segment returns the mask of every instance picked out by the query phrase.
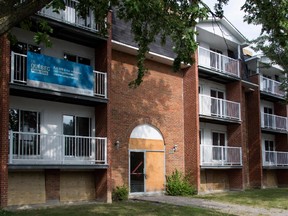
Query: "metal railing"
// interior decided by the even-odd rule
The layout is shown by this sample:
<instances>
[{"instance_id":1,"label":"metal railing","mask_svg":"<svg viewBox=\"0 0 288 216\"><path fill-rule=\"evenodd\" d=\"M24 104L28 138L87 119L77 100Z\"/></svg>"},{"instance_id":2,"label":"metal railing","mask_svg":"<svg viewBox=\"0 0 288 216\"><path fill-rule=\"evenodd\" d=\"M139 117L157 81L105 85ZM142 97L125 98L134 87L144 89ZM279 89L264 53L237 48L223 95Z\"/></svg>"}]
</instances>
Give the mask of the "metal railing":
<instances>
[{"instance_id":1,"label":"metal railing","mask_svg":"<svg viewBox=\"0 0 288 216\"><path fill-rule=\"evenodd\" d=\"M28 85L27 82L27 55L11 52L11 75L10 82L13 83L23 84ZM107 73L104 72L94 71L94 95L97 96L107 98Z\"/></svg>"},{"instance_id":2,"label":"metal railing","mask_svg":"<svg viewBox=\"0 0 288 216\"><path fill-rule=\"evenodd\" d=\"M275 130L284 131L288 131L288 124L287 117L279 116L262 112L261 113L261 127L264 128Z\"/></svg>"},{"instance_id":3,"label":"metal railing","mask_svg":"<svg viewBox=\"0 0 288 216\"><path fill-rule=\"evenodd\" d=\"M87 164L107 164L107 138L79 136L57 135L43 134L39 133L19 132L10 131L9 134L10 145L9 152L9 164L60 164L72 164L76 165Z\"/></svg>"},{"instance_id":4,"label":"metal railing","mask_svg":"<svg viewBox=\"0 0 288 216\"><path fill-rule=\"evenodd\" d=\"M281 84L282 83L265 77L264 76L260 76L260 89L261 91L276 95L282 97L286 96L285 95L285 92L281 90L280 86Z\"/></svg>"},{"instance_id":5,"label":"metal railing","mask_svg":"<svg viewBox=\"0 0 288 216\"><path fill-rule=\"evenodd\" d=\"M240 147L217 146L211 145L200 145L200 165L203 166L242 166L242 148Z\"/></svg>"},{"instance_id":6,"label":"metal railing","mask_svg":"<svg viewBox=\"0 0 288 216\"><path fill-rule=\"evenodd\" d=\"M77 13L76 9L78 2L79 1L73 0L64 0L65 4L65 10L60 10L59 13L53 12L53 8L51 7L47 8L45 7L37 13L39 14L39 15L62 22L82 28L86 29L90 31L97 32L99 29L98 25L95 22L94 14L92 10L88 10L88 15L84 18L83 18Z\"/></svg>"},{"instance_id":7,"label":"metal railing","mask_svg":"<svg viewBox=\"0 0 288 216\"><path fill-rule=\"evenodd\" d=\"M241 121L240 103L235 102L217 98L213 97L207 95L199 94L199 114L202 115L214 117L223 119L227 119Z\"/></svg>"},{"instance_id":8,"label":"metal railing","mask_svg":"<svg viewBox=\"0 0 288 216\"><path fill-rule=\"evenodd\" d=\"M288 166L288 152L272 151L263 151L263 166Z\"/></svg>"},{"instance_id":9,"label":"metal railing","mask_svg":"<svg viewBox=\"0 0 288 216\"><path fill-rule=\"evenodd\" d=\"M233 76L240 77L239 61L235 59L229 57L210 50L199 46L198 49L198 65L207 68L214 70L215 70L224 74L228 74Z\"/></svg>"}]
</instances>

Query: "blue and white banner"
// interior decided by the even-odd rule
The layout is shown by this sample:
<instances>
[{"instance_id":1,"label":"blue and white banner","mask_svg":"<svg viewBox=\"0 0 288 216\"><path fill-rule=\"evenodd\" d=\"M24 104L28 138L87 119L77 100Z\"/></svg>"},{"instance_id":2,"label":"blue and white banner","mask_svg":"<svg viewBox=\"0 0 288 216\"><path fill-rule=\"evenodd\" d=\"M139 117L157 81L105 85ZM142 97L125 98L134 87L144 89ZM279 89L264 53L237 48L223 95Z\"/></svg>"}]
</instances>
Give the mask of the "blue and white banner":
<instances>
[{"instance_id":1,"label":"blue and white banner","mask_svg":"<svg viewBox=\"0 0 288 216\"><path fill-rule=\"evenodd\" d=\"M27 83L32 86L41 88L50 89L50 90L67 92L71 93L88 95L93 96L94 94L93 90L94 88L94 79L93 68L90 66L76 63L65 60L43 55L30 52L28 52L27 57Z\"/></svg>"}]
</instances>

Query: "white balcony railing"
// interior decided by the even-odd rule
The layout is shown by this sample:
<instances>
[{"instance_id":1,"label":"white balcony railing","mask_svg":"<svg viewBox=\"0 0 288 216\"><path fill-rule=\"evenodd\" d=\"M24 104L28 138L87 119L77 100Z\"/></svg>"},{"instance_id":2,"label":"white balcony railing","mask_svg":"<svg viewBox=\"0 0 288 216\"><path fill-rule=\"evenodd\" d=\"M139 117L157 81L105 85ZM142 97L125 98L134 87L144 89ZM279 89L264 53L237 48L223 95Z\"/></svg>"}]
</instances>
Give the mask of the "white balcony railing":
<instances>
[{"instance_id":1,"label":"white balcony railing","mask_svg":"<svg viewBox=\"0 0 288 216\"><path fill-rule=\"evenodd\" d=\"M235 102L217 98L213 97L207 95L199 94L199 114L201 115L214 117L222 119L236 120L239 121L241 120L240 103Z\"/></svg>"},{"instance_id":2,"label":"white balcony railing","mask_svg":"<svg viewBox=\"0 0 288 216\"><path fill-rule=\"evenodd\" d=\"M62 22L78 27L86 29L90 31L97 32L99 28L97 24L95 22L94 15L92 10L89 10L86 18L82 18L81 16L77 14L76 8L78 3L78 1L74 0L64 0L66 7L65 5L65 10L60 10L59 13L53 12L53 8L52 7L48 8L44 7L43 9L38 12L39 15Z\"/></svg>"},{"instance_id":3,"label":"white balcony railing","mask_svg":"<svg viewBox=\"0 0 288 216\"><path fill-rule=\"evenodd\" d=\"M240 147L217 146L211 145L200 145L200 161L201 159L200 165L203 166L242 166L242 148Z\"/></svg>"},{"instance_id":4,"label":"white balcony railing","mask_svg":"<svg viewBox=\"0 0 288 216\"><path fill-rule=\"evenodd\" d=\"M275 130L282 131L288 131L288 124L287 117L279 116L262 112L261 113L261 127L263 128Z\"/></svg>"},{"instance_id":5,"label":"white balcony railing","mask_svg":"<svg viewBox=\"0 0 288 216\"><path fill-rule=\"evenodd\" d=\"M200 66L214 70L221 73L230 75L238 77L240 77L239 61L235 59L229 57L210 50L202 47L198 47L198 62L199 66Z\"/></svg>"},{"instance_id":6,"label":"white balcony railing","mask_svg":"<svg viewBox=\"0 0 288 216\"><path fill-rule=\"evenodd\" d=\"M9 136L10 143L9 154L9 164L38 164L73 165L102 164L107 165L107 138L94 137L78 136L56 135L22 132L16 132L10 131Z\"/></svg>"},{"instance_id":7,"label":"white balcony railing","mask_svg":"<svg viewBox=\"0 0 288 216\"><path fill-rule=\"evenodd\" d=\"M10 82L13 83L28 85L27 82L27 55L25 55L17 53L12 52L11 55L11 77ZM94 81L95 79L94 86L94 95L97 96L107 98L107 73L96 71L94 71Z\"/></svg>"},{"instance_id":8,"label":"white balcony railing","mask_svg":"<svg viewBox=\"0 0 288 216\"><path fill-rule=\"evenodd\" d=\"M263 76L260 76L260 90L264 92L265 92L282 97L286 96L285 95L285 92L281 90L280 86L281 84L280 82L267 78Z\"/></svg>"},{"instance_id":9,"label":"white balcony railing","mask_svg":"<svg viewBox=\"0 0 288 216\"><path fill-rule=\"evenodd\" d=\"M264 151L263 154L263 166L288 166L288 152L272 151Z\"/></svg>"}]
</instances>

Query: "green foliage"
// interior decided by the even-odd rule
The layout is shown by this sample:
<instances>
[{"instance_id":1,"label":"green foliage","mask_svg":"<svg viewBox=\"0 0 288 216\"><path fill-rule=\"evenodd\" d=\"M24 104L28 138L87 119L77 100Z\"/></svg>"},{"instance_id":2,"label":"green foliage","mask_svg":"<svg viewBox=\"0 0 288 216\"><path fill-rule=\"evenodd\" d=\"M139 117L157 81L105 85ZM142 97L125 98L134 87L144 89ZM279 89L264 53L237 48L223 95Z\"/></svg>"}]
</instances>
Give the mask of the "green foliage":
<instances>
[{"instance_id":1,"label":"green foliage","mask_svg":"<svg viewBox=\"0 0 288 216\"><path fill-rule=\"evenodd\" d=\"M128 187L124 185L122 186L117 186L115 187L117 188L113 189L112 194L112 200L115 201L123 201L128 200L128 193L129 195Z\"/></svg>"},{"instance_id":2,"label":"green foliage","mask_svg":"<svg viewBox=\"0 0 288 216\"><path fill-rule=\"evenodd\" d=\"M166 191L167 194L173 196L184 196L195 195L196 193L196 189L190 184L188 176L183 176L183 174L176 169L170 176L167 176Z\"/></svg>"}]
</instances>

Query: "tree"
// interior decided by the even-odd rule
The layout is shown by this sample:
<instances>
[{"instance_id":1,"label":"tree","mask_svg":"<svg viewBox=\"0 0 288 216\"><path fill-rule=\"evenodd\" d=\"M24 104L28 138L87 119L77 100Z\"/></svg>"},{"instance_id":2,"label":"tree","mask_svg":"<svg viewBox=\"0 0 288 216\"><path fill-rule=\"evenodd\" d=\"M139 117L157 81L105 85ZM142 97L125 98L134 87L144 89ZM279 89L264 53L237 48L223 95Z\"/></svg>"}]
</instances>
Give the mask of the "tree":
<instances>
[{"instance_id":1,"label":"tree","mask_svg":"<svg viewBox=\"0 0 288 216\"><path fill-rule=\"evenodd\" d=\"M78 0L77 12L82 16L85 16L89 8L93 10L95 15L95 21L100 24L100 33L105 34L106 30L109 26L105 21L108 11L112 8L119 18L131 23L131 30L139 49L137 57L138 75L136 79L131 83L132 88L140 85L143 77L147 70L144 63L145 59L145 55L149 50L149 45L155 41L156 37L161 37L161 42L164 44L167 38L171 39L174 45L173 49L176 55L173 67L175 71L179 70L182 62L188 64L193 64L193 55L197 48L197 43L195 40L196 33L195 28L198 20L204 19L211 15L215 17L223 17L223 5L227 4L230 0L215 0L215 13L201 0L94 0ZM250 24L262 24L262 35L256 42L259 49L272 60L282 66L287 74L288 57L288 40L286 40L288 32L287 10L288 6L287 0L246 0L242 8L246 13L244 20ZM56 11L65 8L64 0L0 0L0 36L7 32L16 25L19 25L23 19L32 15L44 6L51 7ZM48 34L52 31L46 23L40 23L40 32L37 32L35 38L37 43L46 42L49 46L49 39Z\"/></svg>"},{"instance_id":2,"label":"tree","mask_svg":"<svg viewBox=\"0 0 288 216\"><path fill-rule=\"evenodd\" d=\"M156 37L160 36L163 44L165 43L167 37L171 38L174 44L174 52L177 54L174 62L174 70L179 70L181 62L188 64L193 64L193 60L191 57L197 49L197 43L195 40L195 28L198 19L205 19L208 15L209 10L203 2L199 0L192 1L186 0L147 0L145 1L139 0L80 0L76 11L82 16L85 16L89 8L94 11L95 17L95 21L101 25L100 33L105 33L105 26L109 26L105 21L108 11L112 8L119 18L131 23L131 31L137 44L139 49L137 57L138 75L136 79L130 83L133 88L141 84L143 77L147 70L144 65L145 56L149 49L149 45L154 42ZM32 15L45 6L51 6L56 11L64 7L64 0L0 0L0 35L2 35L10 30L14 26L19 24L24 18ZM38 43L45 41L46 43L50 41L47 36L52 30L47 27L47 25L42 23L42 31L37 33L35 38Z\"/></svg>"}]
</instances>

